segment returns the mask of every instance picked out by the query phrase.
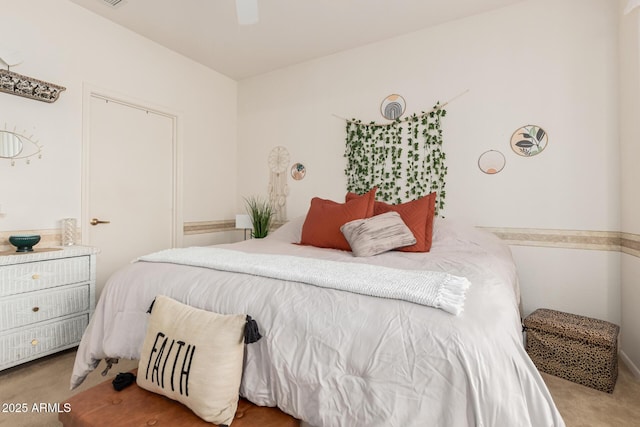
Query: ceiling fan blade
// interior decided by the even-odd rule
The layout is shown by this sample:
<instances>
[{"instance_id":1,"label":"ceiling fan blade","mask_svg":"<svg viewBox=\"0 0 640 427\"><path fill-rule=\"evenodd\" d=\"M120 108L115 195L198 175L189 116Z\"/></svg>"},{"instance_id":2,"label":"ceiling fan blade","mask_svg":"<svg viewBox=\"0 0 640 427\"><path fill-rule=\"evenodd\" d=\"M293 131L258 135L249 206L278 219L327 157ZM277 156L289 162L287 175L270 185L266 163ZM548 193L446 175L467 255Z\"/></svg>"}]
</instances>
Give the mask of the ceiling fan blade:
<instances>
[{"instance_id":1,"label":"ceiling fan blade","mask_svg":"<svg viewBox=\"0 0 640 427\"><path fill-rule=\"evenodd\" d=\"M257 0L236 0L236 7L238 22L241 25L250 25L254 24L258 22L258 4Z\"/></svg>"}]
</instances>

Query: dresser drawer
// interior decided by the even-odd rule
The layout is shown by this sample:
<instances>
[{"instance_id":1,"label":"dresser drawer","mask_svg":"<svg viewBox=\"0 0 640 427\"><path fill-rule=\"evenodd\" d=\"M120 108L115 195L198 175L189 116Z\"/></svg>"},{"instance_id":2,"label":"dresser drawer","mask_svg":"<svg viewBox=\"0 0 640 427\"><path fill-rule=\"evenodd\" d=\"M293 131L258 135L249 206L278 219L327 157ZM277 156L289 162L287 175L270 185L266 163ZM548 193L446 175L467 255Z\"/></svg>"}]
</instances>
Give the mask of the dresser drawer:
<instances>
[{"instance_id":1,"label":"dresser drawer","mask_svg":"<svg viewBox=\"0 0 640 427\"><path fill-rule=\"evenodd\" d=\"M16 332L0 335L0 370L38 357L47 354L71 347L80 341L89 320L88 313L75 317L42 324Z\"/></svg>"},{"instance_id":2,"label":"dresser drawer","mask_svg":"<svg viewBox=\"0 0 640 427\"><path fill-rule=\"evenodd\" d=\"M90 295L89 284L81 286L67 287L52 291L23 294L16 297L3 298L0 302L0 332L34 323L90 310Z\"/></svg>"},{"instance_id":3,"label":"dresser drawer","mask_svg":"<svg viewBox=\"0 0 640 427\"><path fill-rule=\"evenodd\" d=\"M81 256L79 257L65 258L12 265L6 266L0 269L0 296L4 296L51 288L63 285L86 282L90 280L90 256Z\"/></svg>"}]
</instances>

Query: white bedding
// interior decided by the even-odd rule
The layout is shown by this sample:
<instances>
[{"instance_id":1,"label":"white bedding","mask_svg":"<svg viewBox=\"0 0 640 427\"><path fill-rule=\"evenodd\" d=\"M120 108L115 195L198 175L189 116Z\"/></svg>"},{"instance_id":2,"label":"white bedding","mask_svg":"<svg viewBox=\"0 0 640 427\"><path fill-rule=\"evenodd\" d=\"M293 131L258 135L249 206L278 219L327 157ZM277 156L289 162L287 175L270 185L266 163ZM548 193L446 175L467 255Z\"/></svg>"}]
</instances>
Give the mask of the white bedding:
<instances>
[{"instance_id":1,"label":"white bedding","mask_svg":"<svg viewBox=\"0 0 640 427\"><path fill-rule=\"evenodd\" d=\"M268 278L301 283L377 297L406 301L442 309L458 316L463 310L465 293L470 284L468 279L442 272L434 271L400 269L360 263L349 263L322 259L276 254L255 254L242 251L210 247L189 247L168 249L141 257L137 261L160 262L209 268L222 271L242 273Z\"/></svg>"},{"instance_id":2,"label":"white bedding","mask_svg":"<svg viewBox=\"0 0 640 427\"><path fill-rule=\"evenodd\" d=\"M391 252L368 258L356 258L347 252L294 245L299 239L302 218L290 222L267 238L219 246L249 252L293 255L347 262L364 262L393 268L440 271L467 278L471 284L465 295L464 310L458 317L442 310L404 301L380 298L270 278L167 263L136 262L115 273L106 285L77 353L71 384L75 388L104 358L138 359L145 333L148 308L155 296L162 293L187 304L221 313L247 313L257 320L264 339L247 346L241 394L259 405L276 406L316 427L505 426L565 426L543 381L523 348L516 272L508 248L493 235L473 228L454 226L443 220L436 221L432 251L426 254Z\"/></svg>"}]
</instances>

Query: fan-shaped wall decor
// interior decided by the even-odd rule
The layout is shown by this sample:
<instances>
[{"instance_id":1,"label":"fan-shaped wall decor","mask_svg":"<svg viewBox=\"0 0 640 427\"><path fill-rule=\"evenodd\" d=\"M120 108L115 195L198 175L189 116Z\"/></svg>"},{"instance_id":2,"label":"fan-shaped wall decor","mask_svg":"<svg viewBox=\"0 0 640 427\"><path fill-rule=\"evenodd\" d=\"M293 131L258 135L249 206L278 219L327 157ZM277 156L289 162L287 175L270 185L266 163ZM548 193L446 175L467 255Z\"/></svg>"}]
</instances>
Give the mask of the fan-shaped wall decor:
<instances>
[{"instance_id":1,"label":"fan-shaped wall decor","mask_svg":"<svg viewBox=\"0 0 640 427\"><path fill-rule=\"evenodd\" d=\"M404 114L406 106L405 100L401 95L393 94L386 97L383 101L381 105L381 113L384 118L391 120L395 120L399 118Z\"/></svg>"},{"instance_id":2,"label":"fan-shaped wall decor","mask_svg":"<svg viewBox=\"0 0 640 427\"><path fill-rule=\"evenodd\" d=\"M548 141L548 136L545 130L536 125L527 125L516 130L511 137L511 147L516 154L526 157L530 157L538 154L546 148Z\"/></svg>"},{"instance_id":3,"label":"fan-shaped wall decor","mask_svg":"<svg viewBox=\"0 0 640 427\"><path fill-rule=\"evenodd\" d=\"M481 171L487 174L495 174L500 172L504 167L506 163L505 156L501 152L494 150L488 150L480 155L478 161L478 165Z\"/></svg>"}]
</instances>

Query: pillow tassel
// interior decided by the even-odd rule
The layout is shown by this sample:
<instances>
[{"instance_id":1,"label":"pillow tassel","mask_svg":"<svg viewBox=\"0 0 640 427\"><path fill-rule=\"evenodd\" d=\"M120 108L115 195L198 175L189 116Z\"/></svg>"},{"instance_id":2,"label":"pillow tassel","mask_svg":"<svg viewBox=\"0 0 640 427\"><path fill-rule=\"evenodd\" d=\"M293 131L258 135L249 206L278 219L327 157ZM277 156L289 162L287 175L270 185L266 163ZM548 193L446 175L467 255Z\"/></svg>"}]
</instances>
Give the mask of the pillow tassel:
<instances>
[{"instance_id":1,"label":"pillow tassel","mask_svg":"<svg viewBox=\"0 0 640 427\"><path fill-rule=\"evenodd\" d=\"M151 312L152 314L152 310L156 300L155 301L155 297L148 309L146 313L150 314Z\"/></svg>"},{"instance_id":2,"label":"pillow tassel","mask_svg":"<svg viewBox=\"0 0 640 427\"><path fill-rule=\"evenodd\" d=\"M248 315L246 317L246 322L244 334L244 340L245 344L248 344L256 342L262 337L259 331L257 322Z\"/></svg>"}]
</instances>

